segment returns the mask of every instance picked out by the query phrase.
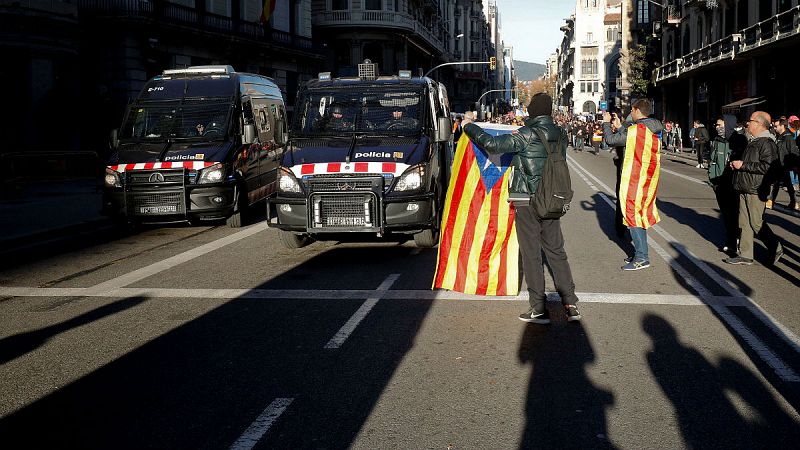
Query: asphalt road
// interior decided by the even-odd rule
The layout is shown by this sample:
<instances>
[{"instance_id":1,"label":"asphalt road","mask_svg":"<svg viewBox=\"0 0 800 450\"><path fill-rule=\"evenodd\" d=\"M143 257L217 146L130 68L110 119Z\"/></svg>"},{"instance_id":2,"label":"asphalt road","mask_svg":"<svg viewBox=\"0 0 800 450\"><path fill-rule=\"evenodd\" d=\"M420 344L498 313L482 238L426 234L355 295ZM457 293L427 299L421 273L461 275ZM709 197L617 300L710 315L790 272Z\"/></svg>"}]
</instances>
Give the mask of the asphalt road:
<instances>
[{"instance_id":1,"label":"asphalt road","mask_svg":"<svg viewBox=\"0 0 800 450\"><path fill-rule=\"evenodd\" d=\"M800 289L800 219L778 212L768 211L767 220L783 241L787 253L775 268L766 265L766 250L758 244L755 266L727 266L721 260L722 230L713 194L704 183L704 173L687 162L664 160L658 199L663 221L649 233L652 268L634 273L619 270L630 243L616 239L612 223L614 170L609 154L569 153L576 201L562 223L584 320L567 324L557 302L551 302L552 326L527 325L516 319L527 307L525 296L507 299L472 298L430 291L437 250L417 250L412 243L345 244L319 242L297 251L280 248L276 232L262 222L245 229L170 227L127 233L108 230L33 249L6 259L0 274L0 438L2 448L311 449L702 448L796 448L800 432Z\"/></svg>"}]
</instances>

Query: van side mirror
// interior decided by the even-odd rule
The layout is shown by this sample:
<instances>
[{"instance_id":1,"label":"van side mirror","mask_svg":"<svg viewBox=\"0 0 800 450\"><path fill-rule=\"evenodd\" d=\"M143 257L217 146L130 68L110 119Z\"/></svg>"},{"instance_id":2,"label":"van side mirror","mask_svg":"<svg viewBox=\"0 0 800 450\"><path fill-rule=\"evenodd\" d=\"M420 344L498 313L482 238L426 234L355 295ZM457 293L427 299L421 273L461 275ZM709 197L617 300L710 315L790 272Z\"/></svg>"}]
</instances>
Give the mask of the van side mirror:
<instances>
[{"instance_id":1,"label":"van side mirror","mask_svg":"<svg viewBox=\"0 0 800 450\"><path fill-rule=\"evenodd\" d=\"M109 145L112 151L117 149L119 144L119 136L118 138L119 131L116 127L115 129L111 130L109 138Z\"/></svg>"},{"instance_id":2,"label":"van side mirror","mask_svg":"<svg viewBox=\"0 0 800 450\"><path fill-rule=\"evenodd\" d=\"M450 117L438 117L438 130L436 138L436 142L446 142L452 139L452 123Z\"/></svg>"},{"instance_id":3,"label":"van side mirror","mask_svg":"<svg viewBox=\"0 0 800 450\"><path fill-rule=\"evenodd\" d=\"M256 128L254 124L246 124L244 127L243 144L247 145L255 143L257 138Z\"/></svg>"}]
</instances>

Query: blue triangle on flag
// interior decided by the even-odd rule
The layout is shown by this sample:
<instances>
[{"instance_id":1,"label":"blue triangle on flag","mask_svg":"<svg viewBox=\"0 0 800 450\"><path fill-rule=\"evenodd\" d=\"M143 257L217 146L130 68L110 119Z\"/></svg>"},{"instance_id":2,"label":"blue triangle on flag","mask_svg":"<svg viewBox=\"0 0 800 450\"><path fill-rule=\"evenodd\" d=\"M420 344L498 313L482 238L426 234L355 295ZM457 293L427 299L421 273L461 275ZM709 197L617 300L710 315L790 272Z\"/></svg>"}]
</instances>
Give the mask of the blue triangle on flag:
<instances>
[{"instance_id":1,"label":"blue triangle on flag","mask_svg":"<svg viewBox=\"0 0 800 450\"><path fill-rule=\"evenodd\" d=\"M506 171L509 167L513 158L513 154L509 153L497 154L489 154L479 147L473 141L472 146L476 159L476 163L480 169L481 179L485 187L487 192L494 188L497 183L502 179Z\"/></svg>"}]
</instances>

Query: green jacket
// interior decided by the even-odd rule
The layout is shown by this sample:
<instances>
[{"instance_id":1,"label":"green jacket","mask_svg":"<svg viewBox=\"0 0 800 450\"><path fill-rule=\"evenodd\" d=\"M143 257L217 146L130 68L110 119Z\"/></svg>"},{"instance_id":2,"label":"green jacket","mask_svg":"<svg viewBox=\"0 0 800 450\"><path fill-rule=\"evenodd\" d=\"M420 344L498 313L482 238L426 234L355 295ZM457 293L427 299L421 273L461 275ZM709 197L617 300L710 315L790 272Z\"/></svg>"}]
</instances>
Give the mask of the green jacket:
<instances>
[{"instance_id":1,"label":"green jacket","mask_svg":"<svg viewBox=\"0 0 800 450\"><path fill-rule=\"evenodd\" d=\"M464 131L471 140L488 153L513 153L512 166L513 170L509 188L512 193L523 193L531 194L535 193L541 178L543 167L547 157L547 150L533 129L540 130L553 148L561 140L561 152L566 158L567 139L565 130L555 124L551 116L544 115L525 119L525 125L511 134L505 134L494 137L487 133L480 127L472 123L465 126Z\"/></svg>"}]
</instances>

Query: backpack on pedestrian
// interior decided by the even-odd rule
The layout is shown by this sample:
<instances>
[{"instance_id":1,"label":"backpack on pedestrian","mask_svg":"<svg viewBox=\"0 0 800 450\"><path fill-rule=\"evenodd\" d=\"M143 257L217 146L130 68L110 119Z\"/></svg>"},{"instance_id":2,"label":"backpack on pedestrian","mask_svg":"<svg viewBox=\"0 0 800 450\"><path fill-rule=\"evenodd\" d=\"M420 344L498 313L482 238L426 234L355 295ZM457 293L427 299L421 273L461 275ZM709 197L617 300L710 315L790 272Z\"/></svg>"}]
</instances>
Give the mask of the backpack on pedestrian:
<instances>
[{"instance_id":1,"label":"backpack on pedestrian","mask_svg":"<svg viewBox=\"0 0 800 450\"><path fill-rule=\"evenodd\" d=\"M539 218L544 219L558 219L568 212L574 194L571 188L571 180L566 160L560 151L563 136L559 135L557 144L554 149L540 130L534 128L533 130L539 138L547 151L548 156L544 164L540 181L531 201L531 205Z\"/></svg>"}]
</instances>

